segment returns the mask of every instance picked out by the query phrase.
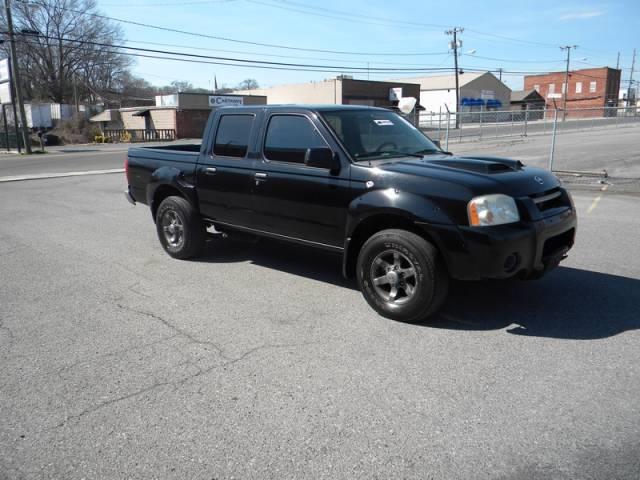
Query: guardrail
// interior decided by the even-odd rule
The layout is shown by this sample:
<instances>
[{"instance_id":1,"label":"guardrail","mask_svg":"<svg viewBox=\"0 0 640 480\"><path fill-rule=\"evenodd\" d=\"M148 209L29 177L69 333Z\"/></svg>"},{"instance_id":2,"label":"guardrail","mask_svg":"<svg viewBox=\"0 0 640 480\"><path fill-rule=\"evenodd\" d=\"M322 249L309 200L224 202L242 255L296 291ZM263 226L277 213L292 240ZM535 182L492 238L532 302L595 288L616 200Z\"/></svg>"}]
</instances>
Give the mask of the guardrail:
<instances>
[{"instance_id":1,"label":"guardrail","mask_svg":"<svg viewBox=\"0 0 640 480\"><path fill-rule=\"evenodd\" d=\"M176 139L176 131L173 129L119 129L115 130L105 130L103 134L104 137L115 143L120 142L139 142L162 141L171 141Z\"/></svg>"}]
</instances>

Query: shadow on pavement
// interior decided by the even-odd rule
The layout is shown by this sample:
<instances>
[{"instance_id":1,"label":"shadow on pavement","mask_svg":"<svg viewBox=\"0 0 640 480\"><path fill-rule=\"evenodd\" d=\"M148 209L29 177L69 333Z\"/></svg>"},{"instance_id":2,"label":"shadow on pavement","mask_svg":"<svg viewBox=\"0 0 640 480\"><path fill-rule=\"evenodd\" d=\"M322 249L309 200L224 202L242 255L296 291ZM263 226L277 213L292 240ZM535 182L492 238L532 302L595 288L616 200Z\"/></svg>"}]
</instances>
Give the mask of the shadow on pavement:
<instances>
[{"instance_id":1,"label":"shadow on pavement","mask_svg":"<svg viewBox=\"0 0 640 480\"><path fill-rule=\"evenodd\" d=\"M342 275L342 259L341 255L322 250L289 243L279 242L263 238L257 241L256 237L243 236L241 240L213 240L208 242L206 255L196 260L205 262L218 263L250 262L257 265L291 274L316 280L342 287L357 290L357 286L354 280L345 279Z\"/></svg>"},{"instance_id":2,"label":"shadow on pavement","mask_svg":"<svg viewBox=\"0 0 640 480\"><path fill-rule=\"evenodd\" d=\"M539 281L508 281L452 282L449 296L439 316L419 324L425 327L458 330L495 330L507 328L507 333L519 335L581 340L606 338L629 330L640 329L640 280L567 267L560 267ZM248 262L276 270L332 284L344 288L357 289L356 281L344 279L341 274L341 256L316 249L263 239L257 243L249 241L213 240L209 244L206 255L198 260L213 263Z\"/></svg>"},{"instance_id":3,"label":"shadow on pavement","mask_svg":"<svg viewBox=\"0 0 640 480\"><path fill-rule=\"evenodd\" d=\"M539 281L516 281L453 282L448 299L438 319L424 324L431 327L465 330L491 330L507 328L508 333L529 336L582 340L606 338L629 330L640 329L640 280L567 267L559 267Z\"/></svg>"}]
</instances>

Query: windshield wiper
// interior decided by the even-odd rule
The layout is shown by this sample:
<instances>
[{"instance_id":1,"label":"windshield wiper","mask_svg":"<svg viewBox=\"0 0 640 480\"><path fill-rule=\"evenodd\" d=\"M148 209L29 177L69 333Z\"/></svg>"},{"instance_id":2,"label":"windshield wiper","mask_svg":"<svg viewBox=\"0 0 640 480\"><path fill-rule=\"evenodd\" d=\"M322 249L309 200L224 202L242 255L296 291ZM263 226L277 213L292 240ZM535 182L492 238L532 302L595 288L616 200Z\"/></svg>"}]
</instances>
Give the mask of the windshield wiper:
<instances>
[{"instance_id":1,"label":"windshield wiper","mask_svg":"<svg viewBox=\"0 0 640 480\"><path fill-rule=\"evenodd\" d=\"M391 156L397 157L398 156L405 156L421 158L424 156L422 154L416 153L405 152L385 150L386 151L377 151L361 153L356 154L353 156L357 159L366 159L374 157L388 158Z\"/></svg>"}]
</instances>

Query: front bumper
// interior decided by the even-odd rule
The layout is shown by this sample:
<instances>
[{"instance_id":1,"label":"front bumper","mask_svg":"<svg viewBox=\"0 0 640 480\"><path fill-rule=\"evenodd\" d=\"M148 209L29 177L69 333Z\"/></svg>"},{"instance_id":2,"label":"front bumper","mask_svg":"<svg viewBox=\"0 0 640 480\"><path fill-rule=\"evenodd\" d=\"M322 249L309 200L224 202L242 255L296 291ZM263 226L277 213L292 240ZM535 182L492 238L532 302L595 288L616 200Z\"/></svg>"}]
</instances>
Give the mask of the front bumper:
<instances>
[{"instance_id":1,"label":"front bumper","mask_svg":"<svg viewBox=\"0 0 640 480\"><path fill-rule=\"evenodd\" d=\"M489 278L501 279L517 276L525 278L538 277L557 266L574 244L577 221L575 209L573 205L556 214L530 221L523 221L513 224L490 227L442 227L437 233L437 239L451 276L461 280L475 280Z\"/></svg>"}]
</instances>

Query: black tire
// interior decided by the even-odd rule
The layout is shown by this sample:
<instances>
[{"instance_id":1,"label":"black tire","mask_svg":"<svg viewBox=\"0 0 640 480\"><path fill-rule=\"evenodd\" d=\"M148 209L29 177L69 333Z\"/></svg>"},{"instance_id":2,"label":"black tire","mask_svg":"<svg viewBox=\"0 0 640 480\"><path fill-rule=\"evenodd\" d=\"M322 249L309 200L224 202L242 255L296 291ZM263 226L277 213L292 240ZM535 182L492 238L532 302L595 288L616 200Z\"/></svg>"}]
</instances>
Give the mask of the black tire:
<instances>
[{"instance_id":1,"label":"black tire","mask_svg":"<svg viewBox=\"0 0 640 480\"><path fill-rule=\"evenodd\" d=\"M192 258L201 254L206 244L206 229L198 213L186 199L176 196L169 196L162 201L156 212L156 229L161 245L170 256L177 259L185 259ZM172 228L169 223L175 220L173 230L165 230ZM178 239L179 227L178 221L181 227L181 235Z\"/></svg>"},{"instance_id":2,"label":"black tire","mask_svg":"<svg viewBox=\"0 0 640 480\"><path fill-rule=\"evenodd\" d=\"M359 254L357 262L357 279L361 292L371 307L384 317L410 323L419 322L437 313L447 296L449 285L449 277L440 255L435 246L420 236L408 231L396 229L390 229L376 233L365 242ZM387 255L400 259L392 265L384 261ZM374 277L381 281L390 283L382 285L374 285ZM383 273L390 269L394 271L396 263L400 265L400 269L395 269L398 273ZM396 288L395 299L391 300L394 284ZM405 273L412 270L415 274L404 277ZM387 284L390 290L386 295ZM404 283L406 287L400 287Z\"/></svg>"}]
</instances>

